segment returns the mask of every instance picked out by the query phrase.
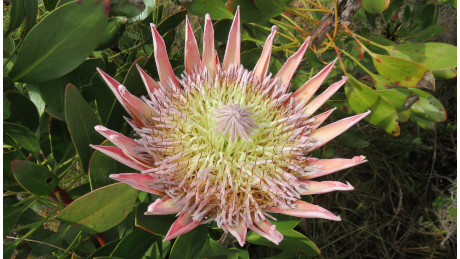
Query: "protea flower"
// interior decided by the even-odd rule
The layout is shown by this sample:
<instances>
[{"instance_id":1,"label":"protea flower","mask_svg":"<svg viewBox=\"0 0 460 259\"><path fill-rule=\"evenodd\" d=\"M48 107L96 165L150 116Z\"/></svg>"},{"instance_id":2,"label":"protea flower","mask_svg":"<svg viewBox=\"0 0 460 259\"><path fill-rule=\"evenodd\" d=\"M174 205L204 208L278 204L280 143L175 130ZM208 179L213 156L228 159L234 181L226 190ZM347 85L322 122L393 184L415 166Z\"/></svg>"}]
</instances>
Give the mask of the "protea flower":
<instances>
[{"instance_id":1,"label":"protea flower","mask_svg":"<svg viewBox=\"0 0 460 259\"><path fill-rule=\"evenodd\" d=\"M238 7L230 32L222 66L215 54L213 29L210 16L206 14L203 52L201 58L188 18L186 22L185 71L180 79L175 76L169 62L164 42L153 24L151 28L153 34L154 54L160 81L156 82L138 66L139 71L148 91L148 97L137 98L129 93L124 86L100 70L99 72L132 119L125 118L137 134L138 139L132 139L99 125L95 129L118 147L92 146L96 149L142 173L125 173L109 175L113 179L124 182L140 190L163 196L148 207L147 215L177 214L178 218L171 227L164 240L170 240L193 229L199 225L214 221L226 232L232 234L243 247L248 228L277 244L284 238L266 218L274 218L270 213L280 213L305 218L319 218L340 221L340 217L319 206L302 201L301 196L341 190L354 190L352 185L333 181L317 182L312 179L366 162L364 155L349 159L318 159L307 155L337 136L366 116L369 112L344 119L323 127L319 127L333 110L311 117L314 112L347 81L346 77L331 86L323 93L307 104L334 66L335 60L293 93L289 93L289 83L309 44L309 37L297 52L290 57L278 73L273 77L267 74L276 25L269 35L260 58L253 71L246 70L240 63L240 16Z\"/></svg>"}]
</instances>

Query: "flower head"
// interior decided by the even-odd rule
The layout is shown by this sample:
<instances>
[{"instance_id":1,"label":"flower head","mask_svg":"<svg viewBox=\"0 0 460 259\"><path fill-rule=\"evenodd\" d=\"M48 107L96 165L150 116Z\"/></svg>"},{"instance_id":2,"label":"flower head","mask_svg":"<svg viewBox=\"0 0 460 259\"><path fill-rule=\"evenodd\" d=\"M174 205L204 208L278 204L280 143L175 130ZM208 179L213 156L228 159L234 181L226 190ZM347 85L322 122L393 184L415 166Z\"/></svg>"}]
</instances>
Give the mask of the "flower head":
<instances>
[{"instance_id":1,"label":"flower head","mask_svg":"<svg viewBox=\"0 0 460 259\"><path fill-rule=\"evenodd\" d=\"M248 71L240 65L240 32L238 8L231 28L222 67L214 51L213 32L210 16L206 14L203 53L201 59L190 23L186 20L185 70L180 79L175 77L167 56L165 45L155 26L151 25L153 36L155 58L160 79L158 84L137 66L148 92L148 97L139 98L130 94L126 88L100 70L101 75L132 118L125 118L137 134L138 139L132 139L101 126L95 128L118 147L92 146L98 150L143 173L126 173L110 175L113 179L124 182L140 190L163 196L148 207L147 215L177 214L178 218L164 238L169 240L187 232L199 225L213 221L225 231L235 236L240 244L244 244L248 228L277 244L284 238L266 218L273 218L272 213L279 213L306 218L341 219L324 208L302 201L300 196L340 190L353 190L351 185L338 182L316 182L311 179L338 171L365 162L365 157L361 156L350 159L317 159L306 155L334 138L366 116L369 112L344 119L323 127L319 127L334 110L310 117L346 81L346 77L331 86L313 100L308 102L334 66L335 60L293 93L289 93L289 83L309 44L309 37L296 53L291 56L275 76L267 75L273 40L276 33L276 26L272 28L259 60L253 71Z\"/></svg>"}]
</instances>

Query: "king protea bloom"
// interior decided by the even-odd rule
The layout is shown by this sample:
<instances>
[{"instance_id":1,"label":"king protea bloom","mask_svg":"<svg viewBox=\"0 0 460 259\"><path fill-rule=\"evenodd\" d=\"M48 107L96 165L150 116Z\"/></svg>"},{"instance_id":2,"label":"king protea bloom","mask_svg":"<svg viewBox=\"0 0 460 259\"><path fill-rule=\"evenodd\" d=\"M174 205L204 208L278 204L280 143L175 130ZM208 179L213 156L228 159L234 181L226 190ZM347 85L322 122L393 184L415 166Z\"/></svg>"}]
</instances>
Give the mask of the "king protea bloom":
<instances>
[{"instance_id":1,"label":"king protea bloom","mask_svg":"<svg viewBox=\"0 0 460 259\"><path fill-rule=\"evenodd\" d=\"M146 215L174 214L178 217L163 240L169 240L190 231L199 225L215 221L219 227L236 238L240 245L244 245L248 228L278 245L284 236L267 219L277 217L271 213L279 213L304 218L319 218L340 221L340 217L319 206L302 201L301 195L317 194L340 190L353 190L353 185L332 181L317 182L312 179L366 162L364 155L349 159L318 159L307 155L337 136L365 117L369 112L347 118L319 128L334 109L312 117L313 113L347 81L346 77L330 86L327 90L309 102L334 66L335 60L293 93L289 93L289 83L309 44L310 38L306 40L297 52L291 56L275 76L267 75L276 26L272 30L265 44L260 58L253 71L246 70L240 63L240 16L238 7L229 35L224 59L221 65L214 49L214 33L210 16L206 15L201 59L190 22L186 19L185 70L180 79L176 77L169 62L164 42L153 24L151 28L153 36L154 54L160 80L156 82L138 66L137 67L149 94L141 98L131 95L124 86L100 70L99 72L132 119L125 118L138 137L134 140L102 126L96 126L96 130L117 146L92 146L97 150L140 172L112 174L111 178L128 184L142 191L163 196L149 206Z\"/></svg>"}]
</instances>

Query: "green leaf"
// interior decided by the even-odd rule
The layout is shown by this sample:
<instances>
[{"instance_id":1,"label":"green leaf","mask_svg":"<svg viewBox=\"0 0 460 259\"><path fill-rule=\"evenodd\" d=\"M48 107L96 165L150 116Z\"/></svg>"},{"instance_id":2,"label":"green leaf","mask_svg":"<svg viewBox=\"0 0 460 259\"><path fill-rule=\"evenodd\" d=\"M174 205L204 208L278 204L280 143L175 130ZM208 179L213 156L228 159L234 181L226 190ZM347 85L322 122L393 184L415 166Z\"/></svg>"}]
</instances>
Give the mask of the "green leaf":
<instances>
[{"instance_id":1,"label":"green leaf","mask_svg":"<svg viewBox=\"0 0 460 259\"><path fill-rule=\"evenodd\" d=\"M441 24L435 24L418 33L417 34L412 36L407 36L410 38L414 38L414 40L421 41L430 39L442 33L447 30L447 27L445 25Z\"/></svg>"},{"instance_id":2,"label":"green leaf","mask_svg":"<svg viewBox=\"0 0 460 259\"><path fill-rule=\"evenodd\" d=\"M455 69L457 65L457 47L449 44L434 42L429 42L427 43L408 43L395 45L385 49L390 53L391 56L397 57L415 62L424 66L436 73L432 70L440 70ZM453 75L456 76L456 73Z\"/></svg>"},{"instance_id":3,"label":"green leaf","mask_svg":"<svg viewBox=\"0 0 460 259\"><path fill-rule=\"evenodd\" d=\"M117 182L109 177L110 174L122 173L137 172L137 171L127 166L104 154L99 151L95 151L91 159L90 163L89 172L91 187L92 190L100 188L104 186L112 184ZM114 146L109 140L105 140L101 145L108 146Z\"/></svg>"},{"instance_id":4,"label":"green leaf","mask_svg":"<svg viewBox=\"0 0 460 259\"><path fill-rule=\"evenodd\" d=\"M201 225L197 227L191 231L178 237L173 246L169 258L172 259L194 259L198 257L205 246L207 242L208 234L208 227L206 223L205 225Z\"/></svg>"},{"instance_id":5,"label":"green leaf","mask_svg":"<svg viewBox=\"0 0 460 259\"><path fill-rule=\"evenodd\" d=\"M348 102L355 112L362 113L371 109L371 113L367 116L364 119L372 124L377 126L383 129L387 132L395 136L400 135L400 130L397 120L397 115L395 107L393 106L380 96L377 92L366 85L360 82L355 78L349 74L348 77L348 82L345 87L345 92Z\"/></svg>"},{"instance_id":6,"label":"green leaf","mask_svg":"<svg viewBox=\"0 0 460 259\"><path fill-rule=\"evenodd\" d=\"M410 120L414 122L420 127L427 130L434 130L436 129L436 125L435 122L428 121L420 117L415 114L413 114L410 116Z\"/></svg>"},{"instance_id":7,"label":"green leaf","mask_svg":"<svg viewBox=\"0 0 460 259\"><path fill-rule=\"evenodd\" d=\"M10 20L10 23L8 28L3 37L5 38L12 32L17 29L21 25L23 21L26 16L24 6L24 4L22 0L15 0L17 1L12 1L12 5L9 16Z\"/></svg>"},{"instance_id":8,"label":"green leaf","mask_svg":"<svg viewBox=\"0 0 460 259\"><path fill-rule=\"evenodd\" d=\"M31 83L30 83L26 85L27 87L30 98L30 99L34 104L38 112L40 119L41 122L42 120L42 116L44 112L45 106L46 104L43 99L42 99L40 90L37 84Z\"/></svg>"},{"instance_id":9,"label":"green leaf","mask_svg":"<svg viewBox=\"0 0 460 259\"><path fill-rule=\"evenodd\" d=\"M111 255L111 257L128 258L142 258L149 248L156 240L160 238L159 236L150 233L141 229L137 229L122 239L118 244Z\"/></svg>"},{"instance_id":10,"label":"green leaf","mask_svg":"<svg viewBox=\"0 0 460 259\"><path fill-rule=\"evenodd\" d=\"M4 120L9 118L11 115L11 104L5 94L4 92L3 94L3 118Z\"/></svg>"},{"instance_id":11,"label":"green leaf","mask_svg":"<svg viewBox=\"0 0 460 259\"><path fill-rule=\"evenodd\" d=\"M99 74L93 76L91 85L96 101L96 105L98 113L101 119L102 125L115 131L119 131L125 122L122 116L129 116L123 107L118 101L113 93Z\"/></svg>"},{"instance_id":12,"label":"green leaf","mask_svg":"<svg viewBox=\"0 0 460 259\"><path fill-rule=\"evenodd\" d=\"M88 57L97 45L102 35L106 25L107 19L107 10L105 9L108 1L74 1L59 7L52 11L35 26L26 37L19 51L13 67L9 73L9 77L14 81L26 82L39 82L48 80L59 77L66 74L74 69Z\"/></svg>"},{"instance_id":13,"label":"green leaf","mask_svg":"<svg viewBox=\"0 0 460 259\"><path fill-rule=\"evenodd\" d=\"M21 186L29 192L38 196L42 196L47 195L53 191L57 185L59 181L58 177L52 173L46 168L31 162L22 160L12 161L12 170L16 179Z\"/></svg>"},{"instance_id":14,"label":"green leaf","mask_svg":"<svg viewBox=\"0 0 460 259\"><path fill-rule=\"evenodd\" d=\"M115 16L125 16L129 18L134 17L138 15L144 11L145 7L143 1L118 0L111 0L110 3L110 15Z\"/></svg>"},{"instance_id":15,"label":"green leaf","mask_svg":"<svg viewBox=\"0 0 460 259\"><path fill-rule=\"evenodd\" d=\"M257 23L258 23L266 21L277 15L273 15L273 13L269 12L264 12L259 9L256 4L255 1L235 0L236 1L231 1L227 2L227 8L230 12L234 14L236 11L237 6L240 6L241 13L240 17L241 21Z\"/></svg>"},{"instance_id":16,"label":"green leaf","mask_svg":"<svg viewBox=\"0 0 460 259\"><path fill-rule=\"evenodd\" d=\"M226 18L232 19L233 15L226 7L224 3L220 0L209 0L205 1L194 1L190 3L184 3L183 5L190 13L204 18L206 14L209 14L213 20L218 20Z\"/></svg>"},{"instance_id":17,"label":"green leaf","mask_svg":"<svg viewBox=\"0 0 460 259\"><path fill-rule=\"evenodd\" d=\"M412 89L418 95L420 99L411 106L412 113L423 119L427 121L434 122L442 122L447 119L447 115L445 109L440 101L438 100L430 94L419 89Z\"/></svg>"},{"instance_id":18,"label":"green leaf","mask_svg":"<svg viewBox=\"0 0 460 259\"><path fill-rule=\"evenodd\" d=\"M187 10L181 10L179 11L174 13L158 24L157 29L160 34L161 35L175 28L181 24L185 19L188 12Z\"/></svg>"},{"instance_id":19,"label":"green leaf","mask_svg":"<svg viewBox=\"0 0 460 259\"><path fill-rule=\"evenodd\" d=\"M38 83L40 90L41 95L46 104L46 110L51 112L53 117L59 116L60 118L64 117L65 92L67 85L71 84L79 88L81 84L79 75L76 70L74 70L61 77ZM59 115L55 114L59 112Z\"/></svg>"},{"instance_id":20,"label":"green leaf","mask_svg":"<svg viewBox=\"0 0 460 259\"><path fill-rule=\"evenodd\" d=\"M403 19L402 23L403 23L407 22L410 18L411 14L410 6L408 5L406 5L405 9L404 7Z\"/></svg>"},{"instance_id":21,"label":"green leaf","mask_svg":"<svg viewBox=\"0 0 460 259\"><path fill-rule=\"evenodd\" d=\"M277 16L284 12L283 8L284 9L289 8L286 4L279 0L254 0L255 3L258 8L263 12L269 14L273 17ZM240 10L243 12L246 10Z\"/></svg>"},{"instance_id":22,"label":"green leaf","mask_svg":"<svg viewBox=\"0 0 460 259\"><path fill-rule=\"evenodd\" d=\"M3 155L3 177L4 183L17 183L17 182L12 171L11 164L12 162L16 160L25 159L24 155L21 153L19 153L23 151L17 149L11 152L4 152ZM4 143L6 137L10 138L9 137L8 135L4 135Z\"/></svg>"},{"instance_id":23,"label":"green leaf","mask_svg":"<svg viewBox=\"0 0 460 259\"><path fill-rule=\"evenodd\" d=\"M376 28L376 21L375 21L376 19L375 14L373 14L365 10L364 12L365 12L366 19L369 24L374 28Z\"/></svg>"},{"instance_id":24,"label":"green leaf","mask_svg":"<svg viewBox=\"0 0 460 259\"><path fill-rule=\"evenodd\" d=\"M18 124L23 126L34 132L38 129L39 123L39 115L36 107L34 103L28 98L20 93L16 91L7 91L5 94L7 98L11 104L10 108L11 110L11 115L5 121L12 123Z\"/></svg>"},{"instance_id":25,"label":"green leaf","mask_svg":"<svg viewBox=\"0 0 460 259\"><path fill-rule=\"evenodd\" d=\"M38 14L38 6L37 2L33 1L23 0L25 14L26 16L25 33L27 33L34 27L36 23L36 19ZM22 35L22 37L25 37L25 35Z\"/></svg>"},{"instance_id":26,"label":"green leaf","mask_svg":"<svg viewBox=\"0 0 460 259\"><path fill-rule=\"evenodd\" d=\"M60 0L43 0L44 5L46 10L50 12L51 11L55 9L59 1Z\"/></svg>"},{"instance_id":27,"label":"green leaf","mask_svg":"<svg viewBox=\"0 0 460 259\"><path fill-rule=\"evenodd\" d=\"M76 70L81 80L81 85L86 85L90 83L91 83L92 77L97 73L97 69L95 68L101 68L99 69L105 70L106 64L105 66L105 62L103 58L90 58L92 59L87 59L80 65L76 68Z\"/></svg>"},{"instance_id":28,"label":"green leaf","mask_svg":"<svg viewBox=\"0 0 460 259\"><path fill-rule=\"evenodd\" d=\"M56 233L48 237L41 242L46 243L46 244L40 244L31 251L27 258L30 259L34 258L38 258L49 254L57 250L56 246L60 246L63 240L66 233L66 231L63 232L57 233ZM48 244L53 245L53 246L46 245Z\"/></svg>"},{"instance_id":29,"label":"green leaf","mask_svg":"<svg viewBox=\"0 0 460 259\"><path fill-rule=\"evenodd\" d=\"M419 88L423 88L434 89L435 81L432 73L429 69L424 66L414 62L399 58L372 53L373 63L375 67L381 76L389 81L393 84L404 87Z\"/></svg>"},{"instance_id":30,"label":"green leaf","mask_svg":"<svg viewBox=\"0 0 460 259\"><path fill-rule=\"evenodd\" d=\"M272 220L272 219L267 217L267 219L272 225L276 225L276 229L279 230L288 230L292 229L296 226L297 226L301 219L301 218L296 217L282 214L273 214L273 215L276 219L276 221Z\"/></svg>"},{"instance_id":31,"label":"green leaf","mask_svg":"<svg viewBox=\"0 0 460 259\"><path fill-rule=\"evenodd\" d=\"M177 219L175 215L144 215L149 205L150 204L142 203L138 206L135 217L135 225L154 234L165 236L169 230L171 226Z\"/></svg>"},{"instance_id":32,"label":"green leaf","mask_svg":"<svg viewBox=\"0 0 460 259\"><path fill-rule=\"evenodd\" d=\"M136 69L136 64L140 65L141 67L145 60L145 57L141 57L136 60L131 66L122 84L123 84L130 93L137 96L141 96L143 95L148 96L147 91L139 72L137 68Z\"/></svg>"},{"instance_id":33,"label":"green leaf","mask_svg":"<svg viewBox=\"0 0 460 259\"><path fill-rule=\"evenodd\" d=\"M49 137L51 145L52 154L57 163L60 164L66 161L75 155L75 148L71 137L68 129L66 123L55 118L51 118L49 124Z\"/></svg>"},{"instance_id":34,"label":"green leaf","mask_svg":"<svg viewBox=\"0 0 460 259\"><path fill-rule=\"evenodd\" d=\"M387 9L389 5L390 1L391 0L362 0L362 4L365 10L370 13L373 14L377 14L381 13Z\"/></svg>"},{"instance_id":35,"label":"green leaf","mask_svg":"<svg viewBox=\"0 0 460 259\"><path fill-rule=\"evenodd\" d=\"M13 82L9 77L4 75L3 78L3 92L5 92L9 90L16 90L16 88Z\"/></svg>"},{"instance_id":36,"label":"green leaf","mask_svg":"<svg viewBox=\"0 0 460 259\"><path fill-rule=\"evenodd\" d=\"M457 68L450 68L448 69L432 70L433 74L435 78L446 79L448 79L453 78L457 76Z\"/></svg>"},{"instance_id":37,"label":"green leaf","mask_svg":"<svg viewBox=\"0 0 460 259\"><path fill-rule=\"evenodd\" d=\"M139 191L124 183L116 183L93 191L81 197L73 202L56 216L57 219L65 223L70 224L81 230L90 234L93 234L106 231L119 223L125 218L133 208L138 192Z\"/></svg>"},{"instance_id":38,"label":"green leaf","mask_svg":"<svg viewBox=\"0 0 460 259\"><path fill-rule=\"evenodd\" d=\"M237 259L238 257L238 251L227 248L215 241L211 238L208 238L208 240L206 244L197 258L219 259L223 258L230 259Z\"/></svg>"},{"instance_id":39,"label":"green leaf","mask_svg":"<svg viewBox=\"0 0 460 259\"><path fill-rule=\"evenodd\" d=\"M39 159L39 155L40 145L39 140L32 131L20 125L8 123L4 123L3 126L3 130L22 147L30 153L37 159Z\"/></svg>"},{"instance_id":40,"label":"green leaf","mask_svg":"<svg viewBox=\"0 0 460 259\"><path fill-rule=\"evenodd\" d=\"M92 108L86 102L76 87L72 85L68 85L66 90L65 99L65 118L73 141L84 171L88 173L88 168L91 157L94 150L88 145L93 144L100 144L102 140L101 135L95 131L94 127L100 124L98 119Z\"/></svg>"},{"instance_id":41,"label":"green leaf","mask_svg":"<svg viewBox=\"0 0 460 259\"><path fill-rule=\"evenodd\" d=\"M273 256L271 256L267 258L263 258L266 259L297 259L298 257L297 255L290 252L286 252Z\"/></svg>"},{"instance_id":42,"label":"green leaf","mask_svg":"<svg viewBox=\"0 0 460 259\"><path fill-rule=\"evenodd\" d=\"M218 21L213 25L214 29L214 36L215 40L221 42L225 43L228 41L228 37L230 30L233 21L230 19L223 19ZM258 40L253 38L242 28L241 29L241 41L243 41L247 40L263 44L265 43Z\"/></svg>"},{"instance_id":43,"label":"green leaf","mask_svg":"<svg viewBox=\"0 0 460 259\"><path fill-rule=\"evenodd\" d=\"M363 148L369 146L369 141L367 141L365 135L355 127L351 127L351 128L342 133L338 138L338 139L342 145L349 147L359 148Z\"/></svg>"},{"instance_id":44,"label":"green leaf","mask_svg":"<svg viewBox=\"0 0 460 259\"><path fill-rule=\"evenodd\" d=\"M113 251L121 241L121 240L117 239L119 240L115 240L108 243L98 249L92 254L87 258L95 258L103 256L109 256L111 255Z\"/></svg>"},{"instance_id":45,"label":"green leaf","mask_svg":"<svg viewBox=\"0 0 460 259\"><path fill-rule=\"evenodd\" d=\"M97 51L103 50L108 48L117 42L126 29L126 25L128 21L129 20L125 17L121 16L117 17L113 17L108 19L107 25L104 32L102 37L97 46L95 49Z\"/></svg>"},{"instance_id":46,"label":"green leaf","mask_svg":"<svg viewBox=\"0 0 460 259\"><path fill-rule=\"evenodd\" d=\"M91 190L90 183L85 183L83 184L78 186L68 191L69 196L74 200L79 198L84 195L92 191Z\"/></svg>"},{"instance_id":47,"label":"green leaf","mask_svg":"<svg viewBox=\"0 0 460 259\"><path fill-rule=\"evenodd\" d=\"M8 235L16 224L17 221L22 211L26 208L23 206L14 207L10 206L3 206L3 240Z\"/></svg>"},{"instance_id":48,"label":"green leaf","mask_svg":"<svg viewBox=\"0 0 460 259\"><path fill-rule=\"evenodd\" d=\"M390 21L391 17L397 12L403 3L405 1L401 0L393 0L389 5L387 10L385 11L384 18L388 21Z\"/></svg>"},{"instance_id":49,"label":"green leaf","mask_svg":"<svg viewBox=\"0 0 460 259\"><path fill-rule=\"evenodd\" d=\"M421 30L428 28L430 25L435 24L436 24L437 20L435 20L436 14L436 4L434 3L429 4L425 5L419 15L418 20L422 22L422 24L416 29Z\"/></svg>"},{"instance_id":50,"label":"green leaf","mask_svg":"<svg viewBox=\"0 0 460 259\"><path fill-rule=\"evenodd\" d=\"M402 122L406 122L408 120L411 113L411 107L414 102L418 100L418 97L412 89L396 88L391 89L377 90L376 92L384 98L388 102L396 108L398 117L398 121Z\"/></svg>"},{"instance_id":51,"label":"green leaf","mask_svg":"<svg viewBox=\"0 0 460 259\"><path fill-rule=\"evenodd\" d=\"M278 246L256 233L252 231L249 232L246 238L246 241L259 245L268 246L278 248L288 252L310 256L319 255L320 251L312 241L300 233L294 230L278 230L284 237Z\"/></svg>"},{"instance_id":52,"label":"green leaf","mask_svg":"<svg viewBox=\"0 0 460 259\"><path fill-rule=\"evenodd\" d=\"M142 21L149 17L149 16L155 8L157 0L144 0L145 10L144 8L143 12L136 16L128 19L130 23L138 21ZM158 14L163 13L163 11L159 11ZM159 17L158 21L162 20L161 19L161 17Z\"/></svg>"},{"instance_id":53,"label":"green leaf","mask_svg":"<svg viewBox=\"0 0 460 259\"><path fill-rule=\"evenodd\" d=\"M3 245L3 258L12 258L14 253L15 253L17 245L21 242L18 240L16 241L4 242Z\"/></svg>"}]
</instances>

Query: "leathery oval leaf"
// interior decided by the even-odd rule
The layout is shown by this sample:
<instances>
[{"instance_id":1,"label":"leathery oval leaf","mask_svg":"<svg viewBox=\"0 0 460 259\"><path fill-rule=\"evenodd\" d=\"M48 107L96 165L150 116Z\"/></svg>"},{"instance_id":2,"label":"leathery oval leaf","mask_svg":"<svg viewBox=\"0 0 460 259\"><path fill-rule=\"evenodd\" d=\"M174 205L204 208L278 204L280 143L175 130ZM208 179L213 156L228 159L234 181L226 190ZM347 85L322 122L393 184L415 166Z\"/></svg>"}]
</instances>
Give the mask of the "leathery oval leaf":
<instances>
[{"instance_id":1,"label":"leathery oval leaf","mask_svg":"<svg viewBox=\"0 0 460 259\"><path fill-rule=\"evenodd\" d=\"M239 251L237 250L230 249L220 244L216 241L211 238L208 238L208 240L206 244L197 258L218 258L237 259L238 257Z\"/></svg>"},{"instance_id":2,"label":"leathery oval leaf","mask_svg":"<svg viewBox=\"0 0 460 259\"><path fill-rule=\"evenodd\" d=\"M404 87L409 87L413 88L417 87L434 88L435 83L432 74L427 67L411 61L400 58L388 56L377 54L371 54L373 61L375 67L381 76L385 78L393 84ZM429 86L425 86L426 83Z\"/></svg>"},{"instance_id":3,"label":"leathery oval leaf","mask_svg":"<svg viewBox=\"0 0 460 259\"><path fill-rule=\"evenodd\" d=\"M99 151L95 151L91 158L89 168L89 172L91 188L93 190L117 182L109 177L110 174L123 173L133 172L137 172L136 170L129 167L125 165L106 155ZM100 145L109 146L116 146L108 140L106 140Z\"/></svg>"},{"instance_id":4,"label":"leathery oval leaf","mask_svg":"<svg viewBox=\"0 0 460 259\"><path fill-rule=\"evenodd\" d=\"M19 51L14 65L9 73L9 77L14 81L26 82L39 82L48 80L62 76L74 69L84 61L91 53L97 45L103 34L107 21L109 0L102 0L100 1L74 1L60 6L51 12L37 24L34 27L27 35Z\"/></svg>"},{"instance_id":5,"label":"leathery oval leaf","mask_svg":"<svg viewBox=\"0 0 460 259\"><path fill-rule=\"evenodd\" d=\"M272 219L267 217L267 219L272 225L276 225L276 229L278 230L282 229L285 230L289 230L294 228L300 222L301 218L296 217L283 214L274 214L272 215L275 219L276 217L276 221Z\"/></svg>"},{"instance_id":6,"label":"leathery oval leaf","mask_svg":"<svg viewBox=\"0 0 460 259\"><path fill-rule=\"evenodd\" d=\"M62 121L55 118L50 118L49 125L49 137L51 145L52 154L57 163L61 163L69 159L75 155L75 149L68 129L66 123Z\"/></svg>"},{"instance_id":7,"label":"leathery oval leaf","mask_svg":"<svg viewBox=\"0 0 460 259\"><path fill-rule=\"evenodd\" d=\"M274 247L281 249L284 251L286 251L309 256L313 256L317 255L321 252L312 241L302 234L294 230L278 230L284 237L278 246L275 244L256 233L252 231L248 232L246 239L246 241L259 245Z\"/></svg>"},{"instance_id":8,"label":"leathery oval leaf","mask_svg":"<svg viewBox=\"0 0 460 259\"><path fill-rule=\"evenodd\" d=\"M39 155L40 148L40 144L39 140L34 133L27 128L23 126L16 124L8 123L4 122L3 127L4 132L18 143L22 147L30 153L36 158L38 159Z\"/></svg>"},{"instance_id":9,"label":"leathery oval leaf","mask_svg":"<svg viewBox=\"0 0 460 259\"><path fill-rule=\"evenodd\" d=\"M59 181L58 177L54 174L50 172L47 168L28 161L20 160L16 160L18 161L13 161L11 165L14 176L20 185L29 192L36 195L41 196L47 195L52 192L57 185Z\"/></svg>"},{"instance_id":10,"label":"leathery oval leaf","mask_svg":"<svg viewBox=\"0 0 460 259\"><path fill-rule=\"evenodd\" d=\"M445 109L440 101L430 94L419 89L412 89L418 95L419 99L418 101L414 103L411 107L412 113L416 114L419 117L425 120L432 122L444 122L447 118L446 110Z\"/></svg>"},{"instance_id":11,"label":"leathery oval leaf","mask_svg":"<svg viewBox=\"0 0 460 259\"><path fill-rule=\"evenodd\" d=\"M372 14L377 14L381 13L387 9L390 3L390 0L363 0L362 3L363 6L366 11Z\"/></svg>"},{"instance_id":12,"label":"leathery oval leaf","mask_svg":"<svg viewBox=\"0 0 460 259\"><path fill-rule=\"evenodd\" d=\"M38 83L42 99L45 101L47 110L51 110L63 117L64 117L65 92L68 84L72 84L78 88L81 84L80 78L78 72L74 70L61 77L45 81Z\"/></svg>"},{"instance_id":13,"label":"leathery oval leaf","mask_svg":"<svg viewBox=\"0 0 460 259\"><path fill-rule=\"evenodd\" d=\"M141 229L136 229L121 240L116 247L112 253L110 257L129 258L142 258L151 245L158 239L161 237L156 235L155 235Z\"/></svg>"},{"instance_id":14,"label":"leathery oval leaf","mask_svg":"<svg viewBox=\"0 0 460 259\"><path fill-rule=\"evenodd\" d=\"M410 43L400 44L388 47L387 51L393 56L413 61L426 67L434 72L433 70L439 70L454 69L457 65L457 47L449 44L434 42L429 42L425 43ZM456 73L452 73L452 77L456 76Z\"/></svg>"},{"instance_id":15,"label":"leathery oval leaf","mask_svg":"<svg viewBox=\"0 0 460 259\"><path fill-rule=\"evenodd\" d=\"M121 222L132 210L139 191L124 183L117 183L93 191L81 197L73 202L56 216L57 219L65 223L70 224L83 231L92 234L103 232L111 228Z\"/></svg>"},{"instance_id":16,"label":"leathery oval leaf","mask_svg":"<svg viewBox=\"0 0 460 259\"><path fill-rule=\"evenodd\" d=\"M172 259L192 259L196 258L201 252L205 246L207 242L208 227L206 223L206 225L201 225L187 233L179 236L175 242L172 248L169 258Z\"/></svg>"},{"instance_id":17,"label":"leathery oval leaf","mask_svg":"<svg viewBox=\"0 0 460 259\"><path fill-rule=\"evenodd\" d=\"M22 212L25 208L25 206L11 207L13 206L5 206L4 204L3 209L3 239L8 235L16 224L17 221Z\"/></svg>"},{"instance_id":18,"label":"leathery oval leaf","mask_svg":"<svg viewBox=\"0 0 460 259\"><path fill-rule=\"evenodd\" d=\"M7 98L11 105L10 107L11 113L10 117L5 121L21 125L29 129L34 132L38 129L39 123L39 114L37 109L34 103L30 99L18 92L10 90L5 93L6 98Z\"/></svg>"},{"instance_id":19,"label":"leathery oval leaf","mask_svg":"<svg viewBox=\"0 0 460 259\"><path fill-rule=\"evenodd\" d=\"M98 119L95 113L88 103L85 100L77 88L72 85L68 85L65 94L65 116L68 128L72 138L72 140L76 149L85 172L88 172L89 163L94 150L88 145L93 144L99 144L103 141L101 135L94 130L95 126L100 124Z\"/></svg>"},{"instance_id":20,"label":"leathery oval leaf","mask_svg":"<svg viewBox=\"0 0 460 259\"><path fill-rule=\"evenodd\" d=\"M392 135L397 136L400 134L400 128L397 121L398 118L395 107L389 103L374 90L362 83L352 76L348 74L348 82L345 87L345 93L350 105L356 113L362 113L371 110L370 114L363 119L381 128Z\"/></svg>"}]
</instances>

